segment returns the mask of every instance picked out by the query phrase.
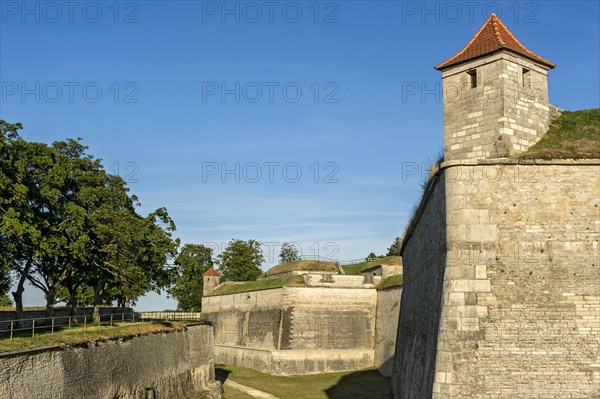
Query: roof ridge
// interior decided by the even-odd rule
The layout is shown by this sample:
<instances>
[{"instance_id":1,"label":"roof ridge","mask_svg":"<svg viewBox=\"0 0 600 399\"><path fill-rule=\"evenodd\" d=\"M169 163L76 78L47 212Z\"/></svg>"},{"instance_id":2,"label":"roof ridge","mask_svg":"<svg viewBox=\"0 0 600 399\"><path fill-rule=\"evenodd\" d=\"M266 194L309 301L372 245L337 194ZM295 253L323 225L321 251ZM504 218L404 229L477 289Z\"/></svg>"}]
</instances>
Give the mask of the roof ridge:
<instances>
[{"instance_id":1,"label":"roof ridge","mask_svg":"<svg viewBox=\"0 0 600 399\"><path fill-rule=\"evenodd\" d=\"M507 45L502 39L501 35L497 26L496 26L498 22L499 22L501 26L506 28L496 15L494 12L489 18L491 21L495 37L497 41L501 47L507 47Z\"/></svg>"},{"instance_id":2,"label":"roof ridge","mask_svg":"<svg viewBox=\"0 0 600 399\"><path fill-rule=\"evenodd\" d=\"M521 43L495 13L492 13L480 27L474 35L461 50L445 61L435 66L436 69L441 70L454 65L463 63L470 60L501 50L508 50L530 59L550 69L554 68L556 65L531 51Z\"/></svg>"},{"instance_id":3,"label":"roof ridge","mask_svg":"<svg viewBox=\"0 0 600 399\"><path fill-rule=\"evenodd\" d=\"M465 46L460 50L448 59L449 60L453 59L457 57L466 51L469 47L476 39L482 32L490 20L492 16L490 16L480 27L478 30ZM439 67L448 61L445 61L435 67L437 68ZM496 14L491 14L494 15Z\"/></svg>"},{"instance_id":4,"label":"roof ridge","mask_svg":"<svg viewBox=\"0 0 600 399\"><path fill-rule=\"evenodd\" d=\"M524 50L528 53L545 61L549 63L551 63L549 61L542 57L534 53L530 50L518 40L518 39L508 28L499 18L498 21L500 24L511 38Z\"/></svg>"}]
</instances>

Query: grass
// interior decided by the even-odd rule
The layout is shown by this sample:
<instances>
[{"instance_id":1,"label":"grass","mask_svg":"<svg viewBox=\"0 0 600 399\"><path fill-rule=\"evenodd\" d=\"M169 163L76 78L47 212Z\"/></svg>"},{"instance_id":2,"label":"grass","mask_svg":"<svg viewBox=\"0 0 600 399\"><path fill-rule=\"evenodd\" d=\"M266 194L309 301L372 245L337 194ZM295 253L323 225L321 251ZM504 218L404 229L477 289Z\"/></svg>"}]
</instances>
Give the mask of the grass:
<instances>
[{"instance_id":1,"label":"grass","mask_svg":"<svg viewBox=\"0 0 600 399\"><path fill-rule=\"evenodd\" d=\"M20 332L20 336L16 336L12 340L8 338L0 339L0 353L24 350L39 347L59 345L60 346L67 346L74 345L101 340L108 340L147 334L154 333L175 331L183 329L184 324L176 322L128 322L124 323L116 323L111 326L104 323L100 325L89 325L86 327L80 326L69 329L66 327L62 327L52 335L49 331L38 334L36 331L36 337L31 337L31 331L27 332L25 337L24 332ZM6 333L7 332L3 332L3 337Z\"/></svg>"},{"instance_id":2,"label":"grass","mask_svg":"<svg viewBox=\"0 0 600 399\"><path fill-rule=\"evenodd\" d=\"M571 111L565 111L556 119L552 123L547 132L540 141L518 157L522 159L596 159L600 158L600 108L569 112Z\"/></svg>"},{"instance_id":3,"label":"grass","mask_svg":"<svg viewBox=\"0 0 600 399\"><path fill-rule=\"evenodd\" d=\"M348 275L360 275L362 271L370 268L384 264L389 265L402 265L402 258L399 256L385 256L387 257L373 259L371 262L365 262L349 265L343 266L344 271Z\"/></svg>"},{"instance_id":4,"label":"grass","mask_svg":"<svg viewBox=\"0 0 600 399\"><path fill-rule=\"evenodd\" d=\"M306 285L302 276L288 276L290 277L269 279L257 281L239 282L227 282L220 285L216 290L212 292L210 296L223 295L244 292L262 290L284 287L301 287Z\"/></svg>"},{"instance_id":5,"label":"grass","mask_svg":"<svg viewBox=\"0 0 600 399\"><path fill-rule=\"evenodd\" d=\"M269 276L282 273L293 271L325 271L336 272L338 271L336 263L332 262L328 262L315 260L300 260L293 262L285 263L275 266L266 272L265 272L263 276Z\"/></svg>"},{"instance_id":6,"label":"grass","mask_svg":"<svg viewBox=\"0 0 600 399\"><path fill-rule=\"evenodd\" d=\"M393 275L388 277L384 280L383 281L378 288L381 289L392 287L399 286L403 284L403 275Z\"/></svg>"},{"instance_id":7,"label":"grass","mask_svg":"<svg viewBox=\"0 0 600 399\"><path fill-rule=\"evenodd\" d=\"M389 389L390 379L381 375L376 369L370 369L358 371L333 373L324 373L312 375L294 376L273 376L249 369L231 366L217 366L217 374L225 376L238 383L264 391L283 399L369 399L378 398L380 391ZM236 399L233 395L230 399Z\"/></svg>"}]
</instances>

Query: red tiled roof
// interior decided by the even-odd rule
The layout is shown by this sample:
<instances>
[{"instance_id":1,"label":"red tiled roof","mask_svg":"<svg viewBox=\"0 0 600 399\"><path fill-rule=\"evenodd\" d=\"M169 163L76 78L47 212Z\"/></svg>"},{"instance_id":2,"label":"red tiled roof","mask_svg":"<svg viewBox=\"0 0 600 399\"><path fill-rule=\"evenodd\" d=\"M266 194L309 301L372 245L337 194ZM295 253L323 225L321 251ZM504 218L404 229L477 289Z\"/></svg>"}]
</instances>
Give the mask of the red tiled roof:
<instances>
[{"instance_id":1,"label":"red tiled roof","mask_svg":"<svg viewBox=\"0 0 600 399\"><path fill-rule=\"evenodd\" d=\"M504 49L512 51L539 63L553 69L556 65L532 52L522 45L495 14L492 14L484 23L473 37L465 46L462 50L446 61L434 67L439 70L458 64Z\"/></svg>"},{"instance_id":2,"label":"red tiled roof","mask_svg":"<svg viewBox=\"0 0 600 399\"><path fill-rule=\"evenodd\" d=\"M221 275L212 267L206 271L203 275L204 276L215 276L219 277Z\"/></svg>"}]
</instances>

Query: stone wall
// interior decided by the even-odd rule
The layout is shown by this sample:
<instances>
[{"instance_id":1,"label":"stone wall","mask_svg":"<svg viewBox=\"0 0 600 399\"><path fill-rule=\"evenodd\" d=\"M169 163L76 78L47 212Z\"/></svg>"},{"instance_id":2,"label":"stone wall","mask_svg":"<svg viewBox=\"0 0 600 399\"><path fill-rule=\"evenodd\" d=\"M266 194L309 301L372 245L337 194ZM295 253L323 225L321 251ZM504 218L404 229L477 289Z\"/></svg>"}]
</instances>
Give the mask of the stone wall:
<instances>
[{"instance_id":1,"label":"stone wall","mask_svg":"<svg viewBox=\"0 0 600 399\"><path fill-rule=\"evenodd\" d=\"M100 342L66 348L55 347L0 355L0 397L4 399L42 398L63 399L113 399L117 398L140 399L176 399L197 392L206 392L206 398L220 398L220 389L214 378L214 371L212 327L208 325L189 325L185 331L147 335L125 339Z\"/></svg>"},{"instance_id":2,"label":"stone wall","mask_svg":"<svg viewBox=\"0 0 600 399\"><path fill-rule=\"evenodd\" d=\"M375 350L374 359L375 365L384 376L392 376L393 361L396 345L396 340L400 310L400 304L402 293L402 286L395 286L378 291L377 304L377 310L375 340Z\"/></svg>"},{"instance_id":3,"label":"stone wall","mask_svg":"<svg viewBox=\"0 0 600 399\"><path fill-rule=\"evenodd\" d=\"M500 163L445 163L434 185L445 192L445 201L424 200L425 213L438 214L438 221L423 216L414 222L403 251L405 272L402 308L393 384L396 398L432 397L436 399L541 397L545 398L598 398L600 394L600 267L599 263L600 213L600 161L560 161L519 164L508 161ZM409 250L419 238L431 239L432 231L440 231L438 240L448 246L443 263L433 266L428 256L411 256ZM427 311L414 303L440 297L442 308L430 308L425 323L419 320ZM434 325L433 319L440 317L440 325L431 335L420 331ZM426 336L437 336L435 351L423 342ZM436 375L434 381L421 376L422 365ZM446 231L435 228L441 223L447 224ZM443 285L438 284L439 274L443 275ZM405 371L410 364L416 371ZM420 284L421 291L410 288Z\"/></svg>"},{"instance_id":4,"label":"stone wall","mask_svg":"<svg viewBox=\"0 0 600 399\"><path fill-rule=\"evenodd\" d=\"M446 262L445 196L445 179L436 175L426 189L424 198L405 236L402 252L404 275L400 317L398 325L397 342L392 377L392 388L397 399L431 398L434 377L438 327L441 310L442 284Z\"/></svg>"},{"instance_id":5,"label":"stone wall","mask_svg":"<svg viewBox=\"0 0 600 399\"><path fill-rule=\"evenodd\" d=\"M370 276L366 277L362 275L359 276L355 275L332 275L310 274L305 274L303 277L307 286L312 287L350 288L375 288L381 281L381 276Z\"/></svg>"},{"instance_id":6,"label":"stone wall","mask_svg":"<svg viewBox=\"0 0 600 399\"><path fill-rule=\"evenodd\" d=\"M303 374L358 369L373 366L373 349L377 293L375 289L296 287L282 288L203 298L203 315L214 324L217 362L243 366L274 374Z\"/></svg>"}]
</instances>

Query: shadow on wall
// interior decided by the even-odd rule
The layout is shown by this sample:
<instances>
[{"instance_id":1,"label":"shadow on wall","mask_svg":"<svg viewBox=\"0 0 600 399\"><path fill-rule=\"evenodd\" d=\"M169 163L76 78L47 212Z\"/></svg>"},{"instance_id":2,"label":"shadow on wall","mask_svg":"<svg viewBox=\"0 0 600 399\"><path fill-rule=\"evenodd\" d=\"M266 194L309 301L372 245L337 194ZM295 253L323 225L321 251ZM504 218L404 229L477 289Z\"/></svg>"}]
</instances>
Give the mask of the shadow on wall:
<instances>
[{"instance_id":1,"label":"shadow on wall","mask_svg":"<svg viewBox=\"0 0 600 399\"><path fill-rule=\"evenodd\" d=\"M390 378L382 376L377 369L358 371L354 373L343 376L335 385L325 390L328 399L389 399L393 398L390 387Z\"/></svg>"},{"instance_id":2,"label":"shadow on wall","mask_svg":"<svg viewBox=\"0 0 600 399\"><path fill-rule=\"evenodd\" d=\"M392 355L382 364L378 367L379 372L383 375L390 378L393 372L394 356Z\"/></svg>"}]
</instances>

